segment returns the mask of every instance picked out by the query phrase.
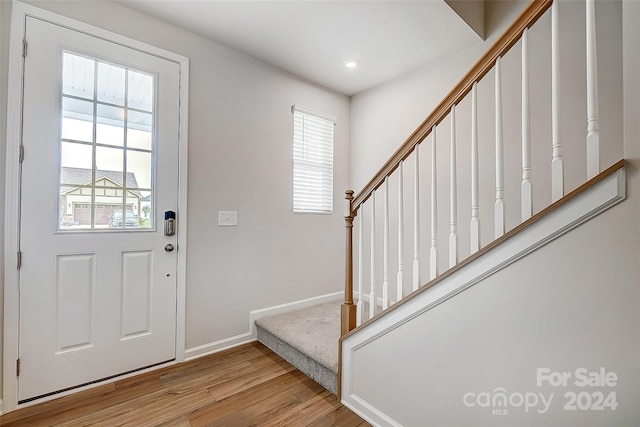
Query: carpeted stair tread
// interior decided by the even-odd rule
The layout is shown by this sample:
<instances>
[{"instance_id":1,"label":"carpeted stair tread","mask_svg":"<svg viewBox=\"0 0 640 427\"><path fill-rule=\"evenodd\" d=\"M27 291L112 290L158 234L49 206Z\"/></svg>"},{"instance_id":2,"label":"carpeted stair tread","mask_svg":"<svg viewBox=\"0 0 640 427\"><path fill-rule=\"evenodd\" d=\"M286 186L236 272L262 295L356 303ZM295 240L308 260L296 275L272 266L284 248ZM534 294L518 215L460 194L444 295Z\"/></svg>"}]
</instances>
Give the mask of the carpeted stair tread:
<instances>
[{"instance_id":1,"label":"carpeted stair tread","mask_svg":"<svg viewBox=\"0 0 640 427\"><path fill-rule=\"evenodd\" d=\"M338 342L340 335L340 301L333 301L314 306L267 317L257 320L256 324L287 343L293 347L337 373L338 363Z\"/></svg>"},{"instance_id":2,"label":"carpeted stair tread","mask_svg":"<svg viewBox=\"0 0 640 427\"><path fill-rule=\"evenodd\" d=\"M338 347L338 343L340 332L340 307L341 301L331 301L314 306L270 316L256 320L258 339L261 342L333 393L337 393Z\"/></svg>"}]
</instances>

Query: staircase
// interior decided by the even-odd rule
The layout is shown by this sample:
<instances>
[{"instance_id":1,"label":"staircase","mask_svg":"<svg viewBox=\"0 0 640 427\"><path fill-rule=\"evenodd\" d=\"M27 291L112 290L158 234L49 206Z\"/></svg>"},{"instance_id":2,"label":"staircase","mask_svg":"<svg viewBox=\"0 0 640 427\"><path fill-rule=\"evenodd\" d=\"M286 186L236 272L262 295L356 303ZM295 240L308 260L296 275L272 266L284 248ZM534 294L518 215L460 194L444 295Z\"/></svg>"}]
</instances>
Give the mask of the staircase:
<instances>
[{"instance_id":1,"label":"staircase","mask_svg":"<svg viewBox=\"0 0 640 427\"><path fill-rule=\"evenodd\" d=\"M600 145L595 3L587 0L580 11L586 18L581 38L586 36L583 68L587 77L585 91L562 99L560 57L559 31L562 15L558 0L534 0L499 40L463 78L359 193L346 192L346 272L345 295L343 305L327 304L257 320L259 340L332 392L341 394L342 403L376 426L423 425L429 414L463 412L475 405L460 406L462 397L487 383L468 383L448 402L445 397L460 374L484 378L485 371L501 376L500 368L509 365L508 355L485 350L501 340L478 330L485 342L474 342L474 325L486 324L508 335L517 335L517 328L501 324L501 316L530 316L523 325L534 334L554 333L555 327L535 328L546 312L562 317L562 311L554 311L556 292L569 307L573 302L560 291L537 295L534 284L525 290L537 304L521 301L515 284L501 294L490 292L506 282L528 282L533 275L546 284L564 285L546 266L554 262L580 271L580 261L569 263L551 253L564 243L568 233L626 198L625 160L610 162L619 140ZM539 49L541 31L534 31L540 20L542 29L549 27L549 44L550 105L540 106L529 86L541 91L539 67L530 63L533 50ZM497 425L493 415L508 414L498 407L494 413L472 412L461 425ZM570 128L575 122L560 124L568 109L587 112L577 129ZM506 110L519 108L517 127L502 120ZM529 348L529 341L516 339L517 345L503 347L514 354ZM550 365L553 360L542 356L527 367L531 371L537 367ZM503 69L517 70L518 91L513 91L513 78L503 74ZM434 418L430 425L450 425L450 418ZM533 268L537 257L550 257L544 265ZM478 126L479 117L486 119L490 109L490 125ZM580 135L580 140L566 139L562 135ZM530 387L531 378L523 377L524 387ZM454 337L448 337L444 326L450 327ZM565 2L563 8L576 7L574 2ZM488 382L498 391L502 384ZM477 308L480 300L488 309ZM490 156L485 154L489 139ZM546 422L536 419L535 426Z\"/></svg>"}]
</instances>

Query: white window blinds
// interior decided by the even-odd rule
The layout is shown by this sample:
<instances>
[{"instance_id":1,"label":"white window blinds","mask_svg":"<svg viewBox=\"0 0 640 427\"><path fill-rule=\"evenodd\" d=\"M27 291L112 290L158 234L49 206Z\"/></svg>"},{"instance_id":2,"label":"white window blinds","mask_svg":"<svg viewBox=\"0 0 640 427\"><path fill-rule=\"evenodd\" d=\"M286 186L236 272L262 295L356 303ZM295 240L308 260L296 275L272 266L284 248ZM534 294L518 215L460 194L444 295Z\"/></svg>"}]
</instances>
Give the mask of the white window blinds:
<instances>
[{"instance_id":1,"label":"white window blinds","mask_svg":"<svg viewBox=\"0 0 640 427\"><path fill-rule=\"evenodd\" d=\"M292 111L294 118L293 159L293 207L294 213L331 213L333 208L333 148L335 119L323 114L294 104Z\"/></svg>"}]
</instances>

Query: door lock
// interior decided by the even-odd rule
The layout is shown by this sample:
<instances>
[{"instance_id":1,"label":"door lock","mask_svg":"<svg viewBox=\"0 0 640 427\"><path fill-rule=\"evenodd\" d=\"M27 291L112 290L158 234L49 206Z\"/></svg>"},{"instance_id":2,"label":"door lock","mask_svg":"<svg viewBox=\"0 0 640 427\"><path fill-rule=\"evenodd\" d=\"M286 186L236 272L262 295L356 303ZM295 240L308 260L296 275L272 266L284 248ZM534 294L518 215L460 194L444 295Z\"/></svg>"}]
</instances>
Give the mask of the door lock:
<instances>
[{"instance_id":1,"label":"door lock","mask_svg":"<svg viewBox=\"0 0 640 427\"><path fill-rule=\"evenodd\" d=\"M176 230L176 226L175 222L176 214L174 211L166 211L165 214L164 235L167 236L172 236L174 235Z\"/></svg>"},{"instance_id":2,"label":"door lock","mask_svg":"<svg viewBox=\"0 0 640 427\"><path fill-rule=\"evenodd\" d=\"M164 249L165 249L166 252L172 252L174 249L174 245L172 244L166 244Z\"/></svg>"}]
</instances>

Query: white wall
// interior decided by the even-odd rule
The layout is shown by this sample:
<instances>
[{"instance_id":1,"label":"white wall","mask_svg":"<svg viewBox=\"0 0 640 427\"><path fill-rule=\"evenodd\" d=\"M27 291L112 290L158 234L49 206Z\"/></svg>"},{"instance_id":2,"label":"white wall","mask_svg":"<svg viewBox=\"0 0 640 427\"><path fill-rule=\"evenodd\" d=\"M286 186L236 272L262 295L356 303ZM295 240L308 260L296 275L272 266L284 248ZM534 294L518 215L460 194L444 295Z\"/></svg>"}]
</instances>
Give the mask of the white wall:
<instances>
[{"instance_id":1,"label":"white wall","mask_svg":"<svg viewBox=\"0 0 640 427\"><path fill-rule=\"evenodd\" d=\"M341 200L348 182L349 98L314 85L215 43L145 16L112 2L34 1L29 3L163 48L190 58L189 131L188 231L186 348L205 346L249 331L249 311L341 290L343 281L343 226ZM290 107L294 102L336 116L334 179L335 191L334 213L330 215L292 215L292 118ZM225 228L217 227L217 212L221 210L238 210L238 227ZM3 20L2 30L3 40L9 30ZM7 51L3 43L3 68Z\"/></svg>"},{"instance_id":2,"label":"white wall","mask_svg":"<svg viewBox=\"0 0 640 427\"><path fill-rule=\"evenodd\" d=\"M480 57L495 41L513 21L529 2L525 1L504 2L487 1L485 5L485 20L486 40L479 42L475 45L435 61L411 73L356 95L352 97L351 112L351 185L356 192L360 190L394 152L409 136Z\"/></svg>"}]
</instances>

